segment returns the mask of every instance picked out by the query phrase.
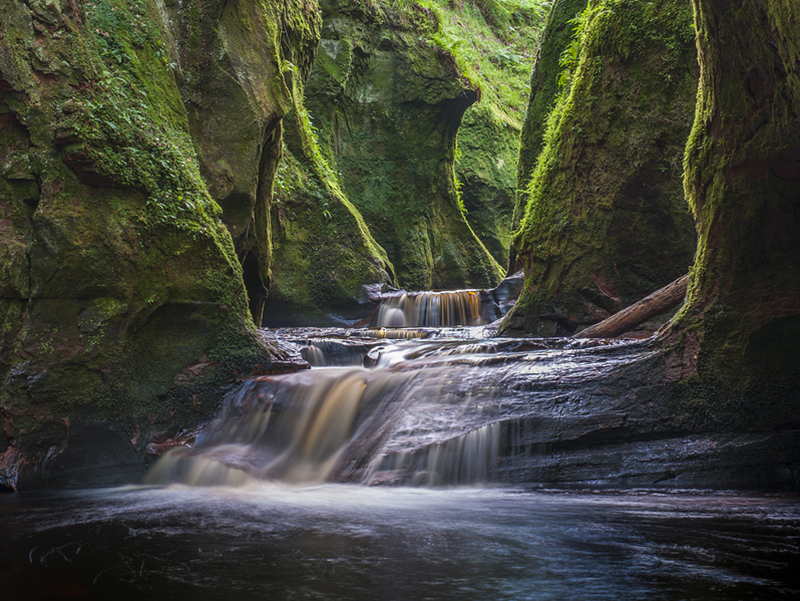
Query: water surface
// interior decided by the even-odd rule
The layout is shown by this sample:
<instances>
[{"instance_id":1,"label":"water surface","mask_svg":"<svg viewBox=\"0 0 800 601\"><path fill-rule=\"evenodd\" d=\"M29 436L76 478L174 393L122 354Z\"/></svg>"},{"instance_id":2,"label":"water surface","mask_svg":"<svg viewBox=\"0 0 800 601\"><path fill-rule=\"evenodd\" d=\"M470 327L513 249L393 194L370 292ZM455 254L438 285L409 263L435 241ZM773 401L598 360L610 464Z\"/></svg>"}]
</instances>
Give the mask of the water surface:
<instances>
[{"instance_id":1,"label":"water surface","mask_svg":"<svg viewBox=\"0 0 800 601\"><path fill-rule=\"evenodd\" d=\"M0 496L0 587L3 599L69 598L116 599L284 599L373 600L377 599L496 600L617 599L680 600L795 599L800 592L800 498L783 495L748 495L720 492L645 490L538 490L522 487L431 489L368 487L338 484L304 487L253 483L241 488L129 488Z\"/></svg>"},{"instance_id":2,"label":"water surface","mask_svg":"<svg viewBox=\"0 0 800 601\"><path fill-rule=\"evenodd\" d=\"M294 374L251 378L227 396L216 419L194 432L193 448L175 449L158 462L147 478L159 486L0 495L0 599L141 599L402 600L690 600L715 601L796 599L800 594L800 497L689 490L672 475L673 488L610 489L585 487L639 477L649 484L660 480L661 467L688 453L698 457L750 448L735 439L729 446L658 431L662 422L637 400L628 402L630 378L647 376L655 351L647 342L620 341L608 344L560 339L518 340L491 338L484 327L358 331L288 330L275 333L290 352L306 357L315 368ZM545 490L519 483L543 481L582 482L585 488ZM567 445L599 431L595 445ZM702 461L694 474L707 487L709 476ZM410 488L409 483L440 488Z\"/></svg>"}]
</instances>

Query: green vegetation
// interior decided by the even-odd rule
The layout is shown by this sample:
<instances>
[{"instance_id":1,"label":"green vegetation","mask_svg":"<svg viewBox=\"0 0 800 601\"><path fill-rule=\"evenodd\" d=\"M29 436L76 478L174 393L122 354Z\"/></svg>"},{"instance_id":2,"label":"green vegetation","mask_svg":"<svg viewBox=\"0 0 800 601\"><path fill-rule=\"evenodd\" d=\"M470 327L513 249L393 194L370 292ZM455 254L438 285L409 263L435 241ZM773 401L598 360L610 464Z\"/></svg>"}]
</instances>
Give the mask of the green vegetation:
<instances>
[{"instance_id":1,"label":"green vegetation","mask_svg":"<svg viewBox=\"0 0 800 601\"><path fill-rule=\"evenodd\" d=\"M514 243L526 268L526 289L505 326L550 334L554 322L569 333L582 324L594 323L684 274L693 254L694 228L682 194L682 155L694 107L697 76L691 10L680 0L645 5L631 0L594 0L572 24L577 36L563 55L561 85L553 111L548 115L542 150L528 186L525 215ZM544 323L538 316L548 314Z\"/></svg>"},{"instance_id":2,"label":"green vegetation","mask_svg":"<svg viewBox=\"0 0 800 601\"><path fill-rule=\"evenodd\" d=\"M171 59L163 40L168 38L148 13L149 4L141 0L122 2L111 0L97 0L86 4L86 25L89 35L81 38L86 50L86 66L95 84L81 95L58 103L60 136L70 143L64 149L67 156L91 160L100 178L107 177L119 185L143 189L148 197L144 219L150 227L165 225L210 234L220 210L209 195L198 168L196 153L188 129L188 120L174 77L175 64Z\"/></svg>"},{"instance_id":3,"label":"green vegetation","mask_svg":"<svg viewBox=\"0 0 800 601\"><path fill-rule=\"evenodd\" d=\"M800 331L800 242L798 237L800 190L797 150L800 145L800 85L797 68L800 57L799 6L790 0L763 3L747 0L735 11L724 11L724 28L717 25L721 2L709 0L695 3L702 74L697 110L685 156L685 190L698 224L698 246L687 303L673 325L673 338L677 341L673 359L681 368L678 377L694 376L704 389L717 388L720 392L708 401L719 406L720 397L747 398L749 419L786 423L790 421L784 414L792 408L789 399L797 399L800 382L800 356L793 345Z\"/></svg>"},{"instance_id":4,"label":"green vegetation","mask_svg":"<svg viewBox=\"0 0 800 601\"><path fill-rule=\"evenodd\" d=\"M272 209L272 220L275 262L274 267L274 284L271 289L265 317L267 323L287 323L287 319L302 323L326 323L326 312L331 311L347 314L353 310L358 317L357 298L362 284L392 281L393 267L382 247L375 241L361 215L341 190L335 173L321 150L311 118L303 103L303 81L297 77L290 77L293 88L294 108L284 120L285 141L282 160L277 170Z\"/></svg>"},{"instance_id":5,"label":"green vegetation","mask_svg":"<svg viewBox=\"0 0 800 601\"><path fill-rule=\"evenodd\" d=\"M484 258L486 251L473 240L476 231L496 260L504 261L510 237L514 168L532 58L547 2L411 2L395 1L356 3L323 1L324 31L337 31L329 40L324 35L303 103L286 122L286 159L277 171L276 202L272 214L275 249L273 297L267 305L304 306L306 311L345 306L358 292L359 284L386 279L394 263L396 283L414 288L477 286L492 285L500 271ZM333 207L342 202L358 227L337 222ZM309 261L302 247L339 249ZM364 239L356 244L331 240L325 229L332 226L346 240ZM446 97L457 110L444 124L441 115ZM332 288L330 273L343 272L363 275L343 278ZM458 116L479 94L482 100L469 110L459 129ZM464 149L459 158L455 143L456 132ZM442 130L443 144L429 132ZM321 272L313 276L306 266L317 266ZM367 266L355 267L366 259Z\"/></svg>"},{"instance_id":6,"label":"green vegetation","mask_svg":"<svg viewBox=\"0 0 800 601\"><path fill-rule=\"evenodd\" d=\"M544 23L552 2L541 0L467 0L460 2L438 0L417 3L436 16L437 30L430 35L429 42L451 54L462 75L479 93L479 101L466 111L458 133L458 141L461 152L455 163L456 181L461 184L461 201L467 213L467 219L481 240L500 264L505 265L510 245L513 215L516 166L520 149L519 139L530 92L530 75Z\"/></svg>"},{"instance_id":7,"label":"green vegetation","mask_svg":"<svg viewBox=\"0 0 800 601\"><path fill-rule=\"evenodd\" d=\"M527 189L538 157L542 149L547 120L552 110L559 92L565 82L563 75L568 72L562 65L568 46L576 52L579 48L578 41L573 22L586 6L587 0L556 0L548 15L531 78L531 86L527 112L520 139L520 149L517 167L515 199L513 217L513 229L519 229L524 213ZM509 255L509 269L513 269L516 261L516 250Z\"/></svg>"},{"instance_id":8,"label":"green vegetation","mask_svg":"<svg viewBox=\"0 0 800 601\"><path fill-rule=\"evenodd\" d=\"M21 417L6 426L20 457L30 453L29 471L41 470L43 458L34 449L62 448L69 423L100 423L135 442L141 457L151 437L205 420L219 401L220 386L260 364L268 368L276 352L260 341L249 315L241 268L230 233L220 220L222 213L206 184L183 86L194 72L188 48L208 37L192 27L192 15L213 12L225 4L211 0L195 3L168 16L159 2L106 0L69 5L34 1L4 3L0 9L0 159L0 214L8 227L2 228L2 307L0 400L4 415ZM248 4L266 24L273 19L270 2ZM217 20L197 19L210 28Z\"/></svg>"},{"instance_id":9,"label":"green vegetation","mask_svg":"<svg viewBox=\"0 0 800 601\"><path fill-rule=\"evenodd\" d=\"M329 180L309 204L308 191L295 188L302 199L295 203L284 195L280 198L285 208L294 204L295 210L286 212L283 229L287 234L302 220L315 218L301 214L300 206L312 207L317 203L334 218L329 190L338 190L362 218L383 253L372 249L366 260L382 269L393 265L396 284L414 288L482 286L496 282L501 272L466 222L460 208L453 169L455 139L462 113L476 97L450 55L429 40L439 27L433 11L416 4L326 2L322 4L324 18L323 35L315 67L305 88L306 114L301 111L295 135L291 132L295 118L287 119L287 147L303 170ZM304 289L303 297L321 309L326 295L319 293L329 287L300 283L297 270L290 287L276 275L276 286L297 296ZM376 272L374 266L362 273L359 283L369 283ZM276 274L294 268L276 260ZM339 235L349 238L351 227L339 227ZM312 142L302 141L317 136L321 157ZM302 228L316 236L326 228ZM356 254L344 261L348 265L363 251L356 249ZM359 290L350 290L351 299Z\"/></svg>"},{"instance_id":10,"label":"green vegetation","mask_svg":"<svg viewBox=\"0 0 800 601\"><path fill-rule=\"evenodd\" d=\"M464 78L481 90L481 102L495 119L505 122L517 129L521 128L528 99L530 73L542 27L551 3L546 0L466 0L459 2L444 0L433 0L412 2L408 0L394 0L391 4L410 10L417 5L435 15L436 28L429 37L430 42L451 54Z\"/></svg>"}]
</instances>

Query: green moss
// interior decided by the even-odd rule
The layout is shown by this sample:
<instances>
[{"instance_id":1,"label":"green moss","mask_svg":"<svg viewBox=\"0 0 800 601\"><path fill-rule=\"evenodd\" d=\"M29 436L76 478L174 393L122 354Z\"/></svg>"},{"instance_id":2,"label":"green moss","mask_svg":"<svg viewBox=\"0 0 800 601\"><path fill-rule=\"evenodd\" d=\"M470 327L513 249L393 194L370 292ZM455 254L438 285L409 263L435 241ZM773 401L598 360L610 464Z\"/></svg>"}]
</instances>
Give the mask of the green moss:
<instances>
[{"instance_id":1,"label":"green moss","mask_svg":"<svg viewBox=\"0 0 800 601\"><path fill-rule=\"evenodd\" d=\"M271 278L272 250L271 206L274 179L282 151L282 118L294 105L291 77L304 78L310 69L322 21L315 5L304 0L279 1L262 0L244 3L202 2L198 10L188 11L169 6L174 21L184 23L177 37L178 53L183 62L179 84L183 100L188 110L189 128L199 152L200 171L207 182L211 194L223 209L223 220L233 238L236 252L246 266L245 278L253 314L257 318Z\"/></svg>"},{"instance_id":2,"label":"green moss","mask_svg":"<svg viewBox=\"0 0 800 601\"><path fill-rule=\"evenodd\" d=\"M428 23L427 41L452 55L463 77L473 86L481 90L482 101L497 120L504 121L517 129L521 126L528 97L530 68L548 6L548 2L512 0L466 1L458 3L442 0L410 2L400 0L390 3L409 13L419 14L420 7L434 16L433 27Z\"/></svg>"},{"instance_id":3,"label":"green moss","mask_svg":"<svg viewBox=\"0 0 800 601\"><path fill-rule=\"evenodd\" d=\"M505 265L510 245L515 184L514 168L519 152L518 141L530 87L529 74L549 3L543 2L519 2L515 0L469 1L457 3L441 1L419 3L436 16L436 29L428 36L429 42L451 54L468 86L479 90L479 101L467 110L458 132L458 142L461 154L455 165L456 181L460 186L460 199L466 212L466 217L482 242L498 262Z\"/></svg>"},{"instance_id":4,"label":"green moss","mask_svg":"<svg viewBox=\"0 0 800 601\"><path fill-rule=\"evenodd\" d=\"M347 312L353 309L362 284L389 281L393 278L393 267L382 247L375 241L361 215L341 190L336 177L320 147L310 117L303 104L300 82L293 78L293 83L297 88L295 109L285 119L286 146L282 163L278 168L272 219L275 231L275 276L270 298L265 309L265 323L281 322L290 313L294 319L323 319L327 311Z\"/></svg>"},{"instance_id":5,"label":"green moss","mask_svg":"<svg viewBox=\"0 0 800 601\"><path fill-rule=\"evenodd\" d=\"M10 415L29 411L37 425L26 440L32 445L48 445L46 423L63 419L107 421L126 434L187 426L207 418L220 396L220 385L273 359L273 351L259 341L248 311L241 266L232 240L204 178L186 98L187 80L196 74L192 48L203 50L214 21L205 18L223 9L224 2L192 2L165 21L167 8L151 1L100 0L66 8L55 2L4 3L0 9L0 118L4 121L0 137L0 217L8 227L3 230L2 315L0 404ZM266 1L247 5L255 10L240 22L258 35L283 35L270 11L279 4ZM284 24L313 37L317 14L299 2L280 2ZM285 83L281 79L260 90L271 106L287 106L286 97L273 97ZM250 79L257 81L264 73L243 60L242 69L255 69ZM266 176L264 188L271 194L271 178Z\"/></svg>"},{"instance_id":6,"label":"green moss","mask_svg":"<svg viewBox=\"0 0 800 601\"><path fill-rule=\"evenodd\" d=\"M479 101L467 110L458 132L458 143L461 154L455 165L456 182L461 192L459 199L466 212L466 218L482 242L498 262L505 265L509 249L515 185L514 165L517 161L520 130L530 89L530 71L549 2L505 0L451 2L443 0L425 2L390 2L403 14L431 14L423 40L445 52L457 66L464 86L478 90Z\"/></svg>"},{"instance_id":7,"label":"green moss","mask_svg":"<svg viewBox=\"0 0 800 601\"><path fill-rule=\"evenodd\" d=\"M81 35L80 42L87 50L87 66L93 74L93 85L80 94L56 104L56 111L61 117L59 122L60 136L70 142L65 148L66 156L90 161L98 179L112 181L117 185L143 189L148 195L144 220L152 227L163 224L192 231L196 235L214 236L213 229L220 210L208 193L199 171L186 113L173 74L175 66L162 39L167 37L149 12L149 4L141 1L98 0L86 7L86 34Z\"/></svg>"},{"instance_id":8,"label":"green moss","mask_svg":"<svg viewBox=\"0 0 800 601\"><path fill-rule=\"evenodd\" d=\"M460 154L455 163L457 182L461 183L461 198L468 221L480 239L498 263L504 264L508 254L512 231L514 168L519 148L518 142L519 130L505 121L497 119L487 104L482 102L467 111L458 133L458 146Z\"/></svg>"},{"instance_id":9,"label":"green moss","mask_svg":"<svg viewBox=\"0 0 800 601\"><path fill-rule=\"evenodd\" d=\"M559 91L561 76L565 69L562 60L568 47L572 48L572 59L577 58L578 43L571 44L575 38L575 21L585 8L588 0L556 0L548 14L530 81L530 95L521 135L519 159L517 165L515 203L513 217L513 229L519 229L524 212L526 195L524 193L528 186L538 157L542 150L547 119L553 109Z\"/></svg>"},{"instance_id":10,"label":"green moss","mask_svg":"<svg viewBox=\"0 0 800 601\"><path fill-rule=\"evenodd\" d=\"M696 77L691 13L682 1L642 5L628 0L591 1L578 21L577 49L564 63L568 70L554 108L548 119L543 148L528 186L526 213L514 243L526 270L526 286L520 303L508 320L519 320L521 312L532 312L537 316L522 318L532 323L544 314L570 331L582 324L593 323L660 288L686 272L694 247L694 228L682 194L681 180L683 144L688 133L695 96Z\"/></svg>"},{"instance_id":11,"label":"green moss","mask_svg":"<svg viewBox=\"0 0 800 601\"><path fill-rule=\"evenodd\" d=\"M693 2L701 63L701 82L694 125L687 146L685 160L685 189L698 223L699 241L687 303L675 323L687 347L695 348L694 356L684 358L688 371L695 371L702 382L718 382L726 392L747 388L749 397L779 404L797 398L798 364L790 340L796 333L800 302L800 249L797 210L800 194L796 154L800 141L800 84L796 67L800 58L800 37L796 25L800 9L790 0L770 3L744 2L734 9L717 1Z\"/></svg>"},{"instance_id":12,"label":"green moss","mask_svg":"<svg viewBox=\"0 0 800 601\"><path fill-rule=\"evenodd\" d=\"M306 88L306 103L319 137L321 150L347 198L352 202L395 267L398 285L414 288L477 286L491 285L500 276L500 270L467 223L461 211L454 173L455 139L463 112L477 96L451 56L430 38L439 30L439 19L430 7L415 4L377 3L371 6L341 2L323 3L324 25L319 59ZM348 66L349 72L333 77L330 65Z\"/></svg>"}]
</instances>

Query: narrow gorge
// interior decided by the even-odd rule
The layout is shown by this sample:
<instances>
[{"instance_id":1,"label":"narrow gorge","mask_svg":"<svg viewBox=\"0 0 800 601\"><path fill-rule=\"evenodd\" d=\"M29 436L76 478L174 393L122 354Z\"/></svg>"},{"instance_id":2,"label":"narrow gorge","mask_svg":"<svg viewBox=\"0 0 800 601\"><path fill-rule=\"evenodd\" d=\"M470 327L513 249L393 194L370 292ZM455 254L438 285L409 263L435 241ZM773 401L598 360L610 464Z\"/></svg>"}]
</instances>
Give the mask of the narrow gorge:
<instances>
[{"instance_id":1,"label":"narrow gorge","mask_svg":"<svg viewBox=\"0 0 800 601\"><path fill-rule=\"evenodd\" d=\"M609 598L790 599L800 592L795 541L800 538L800 208L800 8L794 0L108 0L5 0L0 10L0 339L0 591L12 598L164 598L495 599ZM662 288L677 297L612 337L597 337L595 327Z\"/></svg>"}]
</instances>

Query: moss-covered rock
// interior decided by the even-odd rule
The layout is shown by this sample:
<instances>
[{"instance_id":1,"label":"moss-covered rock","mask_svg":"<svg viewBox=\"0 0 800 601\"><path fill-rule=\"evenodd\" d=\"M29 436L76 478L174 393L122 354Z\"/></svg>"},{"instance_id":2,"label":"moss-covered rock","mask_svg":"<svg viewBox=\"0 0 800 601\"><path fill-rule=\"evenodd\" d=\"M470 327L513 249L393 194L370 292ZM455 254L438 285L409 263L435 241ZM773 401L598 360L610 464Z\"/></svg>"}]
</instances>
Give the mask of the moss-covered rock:
<instances>
[{"instance_id":1,"label":"moss-covered rock","mask_svg":"<svg viewBox=\"0 0 800 601\"><path fill-rule=\"evenodd\" d=\"M511 239L515 186L515 167L519 153L519 138L530 89L530 73L549 3L539 0L466 0L462 2L432 0L419 3L434 11L439 28L431 37L433 43L452 53L459 68L480 91L480 100L467 109L458 132L455 170L462 204L467 212L467 219L478 237L501 266L506 263Z\"/></svg>"},{"instance_id":2,"label":"moss-covered rock","mask_svg":"<svg viewBox=\"0 0 800 601\"><path fill-rule=\"evenodd\" d=\"M520 149L517 163L516 186L512 225L513 230L519 229L523 218L528 188L538 157L542 150L547 121L558 96L560 76L565 70L562 60L569 60L564 54L572 41L575 30L575 21L586 7L587 0L555 0L548 15L540 43L530 80L530 95L520 140ZM510 250L508 272L516 271L517 252L513 245Z\"/></svg>"},{"instance_id":3,"label":"moss-covered rock","mask_svg":"<svg viewBox=\"0 0 800 601\"><path fill-rule=\"evenodd\" d=\"M372 310L363 288L365 284L389 282L393 280L393 267L384 250L373 238L362 216L341 190L336 175L322 154L311 119L304 105L302 78L292 76L294 106L283 122L285 135L283 158L278 170L272 209L274 252L274 279L263 317L264 325L329 325L344 320L361 319Z\"/></svg>"},{"instance_id":4,"label":"moss-covered rock","mask_svg":"<svg viewBox=\"0 0 800 601\"><path fill-rule=\"evenodd\" d=\"M687 381L683 408L771 428L797 427L800 422L800 357L796 342L800 333L800 29L800 6L791 0L764 1L748 0L733 5L717 0L694 0L701 69L701 84L695 121L687 147L685 163L685 188L698 223L699 241L686 306L673 324L672 378Z\"/></svg>"},{"instance_id":5,"label":"moss-covered rock","mask_svg":"<svg viewBox=\"0 0 800 601\"><path fill-rule=\"evenodd\" d=\"M395 276L385 250L372 237L379 238L400 257L400 239L419 287L481 285L482 276L465 278L462 272L485 268L485 251L475 246L473 238L451 205L463 206L478 238L497 261L504 261L509 245L514 173L529 64L542 19L539 4L506 0L490 3L470 1L464 3L395 1L378 3L324 2L325 34L306 94L310 112L299 104L286 121L285 161L280 165L272 218L275 245L274 282L266 305L265 324L330 323L333 317L365 316L363 284L407 278ZM416 170L424 163L416 148L404 148L396 155L387 156L387 145L394 152L396 133L406 136L426 126L433 130L437 116L414 115L415 107L396 108L411 84L429 88L440 77L439 87L456 96L469 72L470 86L483 89L482 101L468 109L458 129L459 148L454 152L456 177L454 198L448 146L452 135L433 143L431 151L446 163L438 172L431 162L431 177L444 183L422 182L404 166L412 159ZM349 148L336 145L334 129L343 127ZM422 199L403 209L403 217L391 217L391 213L409 204L410 193ZM451 237L437 254L433 235ZM407 83L396 83L397 69L405 69ZM376 169L359 166L366 152ZM447 278L430 276L436 262L438 274L456 270ZM433 60L433 76L427 81L425 62ZM405 221L408 214L427 215L420 220ZM418 65L410 70L401 66L412 60ZM384 202L372 200L390 191ZM368 228L360 211L371 217ZM367 88L375 98L365 101ZM399 130L398 117L407 123Z\"/></svg>"},{"instance_id":6,"label":"moss-covered rock","mask_svg":"<svg viewBox=\"0 0 800 601\"><path fill-rule=\"evenodd\" d=\"M543 148L528 186L525 217L515 243L526 272L526 283L520 300L504 321L504 329L543 334L570 333L583 324L595 323L686 273L696 243L693 223L684 200L681 182L683 150L694 110L697 70L690 6L681 0L647 4L625 0L591 0L577 23L578 30L566 57L567 74L555 106L548 119Z\"/></svg>"},{"instance_id":7,"label":"moss-covered rock","mask_svg":"<svg viewBox=\"0 0 800 601\"><path fill-rule=\"evenodd\" d=\"M501 269L475 235L460 210L453 169L456 135L464 112L477 98L476 88L461 74L452 55L429 41L439 27L434 13L413 3L404 6L331 0L321 3L325 22L318 57L307 85L306 102L318 131L322 149L340 180L342 191L362 214L374 238L384 248L396 271L397 284L420 289L492 285L500 279Z\"/></svg>"},{"instance_id":8,"label":"moss-covered rock","mask_svg":"<svg viewBox=\"0 0 800 601\"><path fill-rule=\"evenodd\" d=\"M206 0L202 2L179 2L165 6L177 48L176 76L187 113L190 131L197 147L201 171L211 194L223 210L223 220L233 238L236 252L246 271L245 279L254 316L258 322L269 285L272 246L270 220L270 208L275 173L282 151L282 117L292 109L294 100L289 76L306 77L313 62L321 28L321 16L315 4L304 0L243 2L226 2L222 0Z\"/></svg>"},{"instance_id":9,"label":"moss-covered rock","mask_svg":"<svg viewBox=\"0 0 800 601\"><path fill-rule=\"evenodd\" d=\"M184 96L202 67L193 61L213 25L207 19L226 2L170 2L106 0L78 3L12 0L0 6L0 228L2 239L0 373L0 402L5 434L0 443L0 487L82 483L54 472L90 467L98 457L75 448L82 433L96 427L107 433L104 450L136 458L127 469L108 476L106 483L142 471L148 443L206 418L219 399L220 385L256 364L269 365L274 355L259 339L249 315L241 268L230 234L220 219L222 213L200 173L205 169L215 189L221 187L215 160L201 134L198 144L204 154L199 162L192 136L199 128L196 111L204 101L201 93L184 103ZM281 35L267 0L249 5L245 16L221 16L231 41L232 22L241 17L241 28L256 38L262 29ZM280 107L282 83L273 79L252 96L267 107ZM255 67L242 54L249 42L214 49L242 71ZM235 174L231 190L248 189L244 172ZM255 152L230 152L249 165ZM296 15L314 18L297 2ZM74 459L59 464L65 453ZM239 80L257 82L252 74Z\"/></svg>"},{"instance_id":10,"label":"moss-covered rock","mask_svg":"<svg viewBox=\"0 0 800 601\"><path fill-rule=\"evenodd\" d=\"M460 196L468 221L478 237L496 261L502 265L506 262L511 241L515 176L514 164L519 151L519 125L500 118L482 100L466 112L458 133L458 149L455 167Z\"/></svg>"}]
</instances>

